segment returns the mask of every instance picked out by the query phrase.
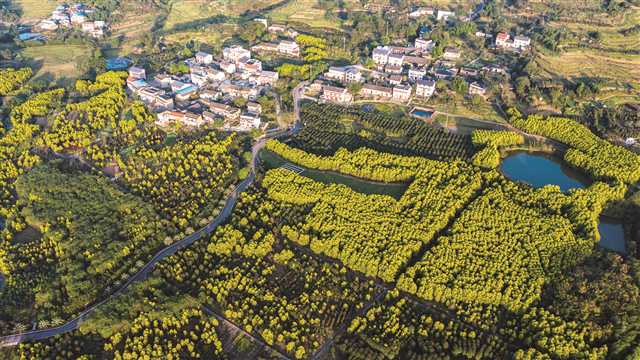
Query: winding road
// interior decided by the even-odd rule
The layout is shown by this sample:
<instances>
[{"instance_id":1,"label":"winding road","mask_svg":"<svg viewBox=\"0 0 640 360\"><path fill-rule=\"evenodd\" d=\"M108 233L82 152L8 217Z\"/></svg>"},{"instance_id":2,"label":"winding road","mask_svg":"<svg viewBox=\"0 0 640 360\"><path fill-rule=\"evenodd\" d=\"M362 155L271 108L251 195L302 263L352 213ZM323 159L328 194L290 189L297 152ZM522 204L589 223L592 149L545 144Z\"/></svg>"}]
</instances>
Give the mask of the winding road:
<instances>
[{"instance_id":1,"label":"winding road","mask_svg":"<svg viewBox=\"0 0 640 360\"><path fill-rule=\"evenodd\" d=\"M134 282L144 280L147 276L160 261L191 245L198 240L209 235L230 216L240 194L253 184L256 177L256 168L258 160L258 155L269 139L295 134L301 127L299 103L307 82L303 82L291 91L294 100L295 122L293 126L288 129L264 135L258 138L252 148L252 159L251 170L248 176L236 186L227 198L224 208L213 221L197 231L157 252L151 260L144 265L141 269L107 297L86 309L78 315L61 326L51 328L29 331L0 337L0 347L14 346L26 341L41 340L72 331L78 328L83 321L99 307L123 292Z\"/></svg>"}]
</instances>

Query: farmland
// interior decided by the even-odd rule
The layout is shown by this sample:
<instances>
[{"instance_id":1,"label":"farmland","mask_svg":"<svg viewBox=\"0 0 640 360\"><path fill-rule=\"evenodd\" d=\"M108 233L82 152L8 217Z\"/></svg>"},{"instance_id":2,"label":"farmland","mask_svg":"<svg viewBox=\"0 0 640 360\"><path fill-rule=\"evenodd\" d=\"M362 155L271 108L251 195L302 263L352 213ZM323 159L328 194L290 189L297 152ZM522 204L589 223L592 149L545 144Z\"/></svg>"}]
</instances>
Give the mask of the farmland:
<instances>
[{"instance_id":1,"label":"farmland","mask_svg":"<svg viewBox=\"0 0 640 360\"><path fill-rule=\"evenodd\" d=\"M28 59L31 64L38 70L35 75L35 78L50 79L61 79L67 81L80 75L77 65L80 57L85 57L90 55L90 50L87 46L79 45L44 45L25 48L22 52L22 56Z\"/></svg>"}]
</instances>

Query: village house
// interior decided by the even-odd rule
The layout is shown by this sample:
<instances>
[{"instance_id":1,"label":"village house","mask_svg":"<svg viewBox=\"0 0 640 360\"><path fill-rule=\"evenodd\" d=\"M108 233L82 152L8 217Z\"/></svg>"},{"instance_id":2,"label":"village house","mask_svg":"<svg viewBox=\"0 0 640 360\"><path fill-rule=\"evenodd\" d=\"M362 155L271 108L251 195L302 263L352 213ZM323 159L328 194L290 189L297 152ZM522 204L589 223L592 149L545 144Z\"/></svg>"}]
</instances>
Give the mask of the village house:
<instances>
[{"instance_id":1,"label":"village house","mask_svg":"<svg viewBox=\"0 0 640 360\"><path fill-rule=\"evenodd\" d=\"M424 68L410 68L408 72L408 78L410 82L414 82L423 78L426 76L426 69Z\"/></svg>"},{"instance_id":2,"label":"village house","mask_svg":"<svg viewBox=\"0 0 640 360\"><path fill-rule=\"evenodd\" d=\"M299 46L296 42L292 41L282 40L278 45L278 52L289 56L298 57L300 56L300 48Z\"/></svg>"},{"instance_id":3,"label":"village house","mask_svg":"<svg viewBox=\"0 0 640 360\"><path fill-rule=\"evenodd\" d=\"M146 79L146 72L144 68L137 67L135 66L131 66L133 67L129 68L129 77L136 79Z\"/></svg>"},{"instance_id":4,"label":"village house","mask_svg":"<svg viewBox=\"0 0 640 360\"><path fill-rule=\"evenodd\" d=\"M172 123L180 123L187 126L198 127L204 124L203 119L201 115L185 111L168 110L158 114L156 124L161 127L164 127Z\"/></svg>"},{"instance_id":5,"label":"village house","mask_svg":"<svg viewBox=\"0 0 640 360\"><path fill-rule=\"evenodd\" d=\"M404 64L408 64L413 66L416 67L425 67L429 64L429 60L425 58L416 56L405 56L404 59Z\"/></svg>"},{"instance_id":6,"label":"village house","mask_svg":"<svg viewBox=\"0 0 640 360\"><path fill-rule=\"evenodd\" d=\"M339 87L329 86L323 86L323 92L321 96L321 100L328 102L338 103L343 104L348 104L352 102L353 98L352 94L350 93L348 89Z\"/></svg>"},{"instance_id":7,"label":"village house","mask_svg":"<svg viewBox=\"0 0 640 360\"><path fill-rule=\"evenodd\" d=\"M418 97L425 98L429 98L435 93L436 87L436 82L432 80L418 80L416 83L416 96Z\"/></svg>"},{"instance_id":8,"label":"village house","mask_svg":"<svg viewBox=\"0 0 640 360\"><path fill-rule=\"evenodd\" d=\"M53 31L57 29L58 29L58 24L56 21L50 20L43 20L38 24L38 28L42 30L49 31Z\"/></svg>"},{"instance_id":9,"label":"village house","mask_svg":"<svg viewBox=\"0 0 640 360\"><path fill-rule=\"evenodd\" d=\"M258 53L273 53L278 52L278 48L279 44L270 42L266 42L268 43L262 43L255 45L251 47L251 51Z\"/></svg>"},{"instance_id":10,"label":"village house","mask_svg":"<svg viewBox=\"0 0 640 360\"><path fill-rule=\"evenodd\" d=\"M240 115L240 109L226 105L215 102L209 101L203 102L209 109L213 114L220 116L226 119L238 119Z\"/></svg>"},{"instance_id":11,"label":"village house","mask_svg":"<svg viewBox=\"0 0 640 360\"><path fill-rule=\"evenodd\" d=\"M176 101L184 102L189 100L193 97L197 95L198 88L193 84L184 84L187 86L182 87L174 92L175 96Z\"/></svg>"},{"instance_id":12,"label":"village house","mask_svg":"<svg viewBox=\"0 0 640 360\"><path fill-rule=\"evenodd\" d=\"M259 114L248 112L249 113L244 113L240 116L239 120L239 131L247 131L253 129L251 128L258 129L261 123L261 118Z\"/></svg>"},{"instance_id":13,"label":"village house","mask_svg":"<svg viewBox=\"0 0 640 360\"><path fill-rule=\"evenodd\" d=\"M420 7L411 12L409 15L410 18L415 19L423 17L428 16L434 15L435 11L434 8L430 7Z\"/></svg>"},{"instance_id":14,"label":"village house","mask_svg":"<svg viewBox=\"0 0 640 360\"><path fill-rule=\"evenodd\" d=\"M384 98L388 99L392 98L393 94L393 89L377 85L369 84L364 84L360 92L360 96L367 97Z\"/></svg>"},{"instance_id":15,"label":"village house","mask_svg":"<svg viewBox=\"0 0 640 360\"><path fill-rule=\"evenodd\" d=\"M239 61L238 66L239 70L243 71L250 74L254 74L258 73L262 71L262 62L256 59L244 59L241 61Z\"/></svg>"},{"instance_id":16,"label":"village house","mask_svg":"<svg viewBox=\"0 0 640 360\"><path fill-rule=\"evenodd\" d=\"M433 40L427 40L419 38L417 38L414 44L416 49L424 53L428 53L432 51L436 44Z\"/></svg>"},{"instance_id":17,"label":"village house","mask_svg":"<svg viewBox=\"0 0 640 360\"><path fill-rule=\"evenodd\" d=\"M403 70L402 66L398 66L388 65L384 69L386 73L391 74L401 74Z\"/></svg>"},{"instance_id":18,"label":"village house","mask_svg":"<svg viewBox=\"0 0 640 360\"><path fill-rule=\"evenodd\" d=\"M171 84L171 76L167 74L157 74L154 78L153 83L157 86L166 89L166 88L170 88Z\"/></svg>"},{"instance_id":19,"label":"village house","mask_svg":"<svg viewBox=\"0 0 640 360\"><path fill-rule=\"evenodd\" d=\"M252 102L248 102L247 105L247 111L253 113L257 114L261 114L262 112L262 106L258 103Z\"/></svg>"},{"instance_id":20,"label":"village house","mask_svg":"<svg viewBox=\"0 0 640 360\"><path fill-rule=\"evenodd\" d=\"M393 89L393 94L392 96L394 101L405 102L410 100L412 93L412 87L408 85L396 85Z\"/></svg>"},{"instance_id":21,"label":"village house","mask_svg":"<svg viewBox=\"0 0 640 360\"><path fill-rule=\"evenodd\" d=\"M383 66L387 64L389 56L391 53L391 49L387 46L381 47L383 46L378 46L373 50L372 54L372 58L375 63L380 66Z\"/></svg>"},{"instance_id":22,"label":"village house","mask_svg":"<svg viewBox=\"0 0 640 360\"><path fill-rule=\"evenodd\" d=\"M523 50L528 49L531 43L531 39L525 36L516 36L515 38L514 36L513 46L518 49Z\"/></svg>"},{"instance_id":23,"label":"village house","mask_svg":"<svg viewBox=\"0 0 640 360\"><path fill-rule=\"evenodd\" d=\"M404 55L402 54L391 54L388 56L387 65L390 66L396 67L400 67L403 65L404 61Z\"/></svg>"},{"instance_id":24,"label":"village house","mask_svg":"<svg viewBox=\"0 0 640 360\"><path fill-rule=\"evenodd\" d=\"M483 96L484 97L486 95L487 91L486 87L477 82L474 82L469 85L468 94L472 96L475 95Z\"/></svg>"},{"instance_id":25,"label":"village house","mask_svg":"<svg viewBox=\"0 0 640 360\"><path fill-rule=\"evenodd\" d=\"M437 20L443 20L445 21L449 19L450 18L455 16L455 14L454 12L437 9Z\"/></svg>"},{"instance_id":26,"label":"village house","mask_svg":"<svg viewBox=\"0 0 640 360\"><path fill-rule=\"evenodd\" d=\"M395 74L390 76L389 75L388 83L392 85L398 85L402 84L403 78L403 76L399 74Z\"/></svg>"},{"instance_id":27,"label":"village house","mask_svg":"<svg viewBox=\"0 0 640 360\"><path fill-rule=\"evenodd\" d=\"M360 82L362 79L362 75L358 69L354 67L349 66L347 67L330 67L328 71L324 75L326 78L344 83L349 83Z\"/></svg>"},{"instance_id":28,"label":"village house","mask_svg":"<svg viewBox=\"0 0 640 360\"><path fill-rule=\"evenodd\" d=\"M196 62L199 64L203 64L207 65L212 64L214 60L213 55L205 52L200 51L196 53L195 58Z\"/></svg>"},{"instance_id":29,"label":"village house","mask_svg":"<svg viewBox=\"0 0 640 360\"><path fill-rule=\"evenodd\" d=\"M228 74L232 74L236 72L236 67L235 62L223 61L219 63L220 69L224 71L224 72Z\"/></svg>"},{"instance_id":30,"label":"village house","mask_svg":"<svg viewBox=\"0 0 640 360\"><path fill-rule=\"evenodd\" d=\"M447 47L444 52L443 56L445 59L452 60L460 59L461 55L461 53L459 49L452 47Z\"/></svg>"},{"instance_id":31,"label":"village house","mask_svg":"<svg viewBox=\"0 0 640 360\"><path fill-rule=\"evenodd\" d=\"M287 28L287 26L283 24L275 24L275 23L273 24L267 28L268 32L275 33L282 33L286 32Z\"/></svg>"},{"instance_id":32,"label":"village house","mask_svg":"<svg viewBox=\"0 0 640 360\"><path fill-rule=\"evenodd\" d=\"M248 50L240 46L236 45L235 46L229 47L223 49L223 56L224 60L231 62L236 63L244 59L251 59L251 52Z\"/></svg>"},{"instance_id":33,"label":"village house","mask_svg":"<svg viewBox=\"0 0 640 360\"><path fill-rule=\"evenodd\" d=\"M257 84L260 85L264 85L275 86L279 78L279 74L277 72L269 71L262 71L258 76L256 79Z\"/></svg>"}]
</instances>

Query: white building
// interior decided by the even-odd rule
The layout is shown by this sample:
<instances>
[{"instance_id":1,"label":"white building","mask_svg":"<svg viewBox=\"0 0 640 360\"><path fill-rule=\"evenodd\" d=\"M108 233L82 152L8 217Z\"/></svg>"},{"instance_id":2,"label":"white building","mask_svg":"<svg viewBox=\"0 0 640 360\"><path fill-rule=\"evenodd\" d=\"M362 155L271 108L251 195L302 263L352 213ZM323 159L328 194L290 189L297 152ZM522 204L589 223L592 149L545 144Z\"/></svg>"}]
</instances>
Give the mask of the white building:
<instances>
[{"instance_id":1,"label":"white building","mask_svg":"<svg viewBox=\"0 0 640 360\"><path fill-rule=\"evenodd\" d=\"M298 44L296 42L292 41L282 40L278 45L278 52L282 53L283 54L291 56L296 57L300 56L300 48Z\"/></svg>"},{"instance_id":2,"label":"white building","mask_svg":"<svg viewBox=\"0 0 640 360\"><path fill-rule=\"evenodd\" d=\"M409 17L415 19L426 16L430 16L434 14L435 10L431 7L420 7L413 11L409 14Z\"/></svg>"},{"instance_id":3,"label":"white building","mask_svg":"<svg viewBox=\"0 0 640 360\"><path fill-rule=\"evenodd\" d=\"M484 86L477 82L472 82L474 83L471 83L468 90L468 94L471 95L476 95L485 96L487 92L487 90Z\"/></svg>"},{"instance_id":4,"label":"white building","mask_svg":"<svg viewBox=\"0 0 640 360\"><path fill-rule=\"evenodd\" d=\"M432 50L435 46L435 42L432 40L428 40L417 38L414 45L416 49L421 51L422 52L427 53L432 51Z\"/></svg>"},{"instance_id":5,"label":"white building","mask_svg":"<svg viewBox=\"0 0 640 360\"><path fill-rule=\"evenodd\" d=\"M347 67L330 67L327 73L325 73L325 77L337 81L341 82L346 83L360 82L362 79L362 75L358 69L354 67L349 66Z\"/></svg>"},{"instance_id":6,"label":"white building","mask_svg":"<svg viewBox=\"0 0 640 360\"><path fill-rule=\"evenodd\" d=\"M144 68L137 67L135 66L131 66L133 67L129 68L129 77L136 79L146 79L146 72Z\"/></svg>"},{"instance_id":7,"label":"white building","mask_svg":"<svg viewBox=\"0 0 640 360\"><path fill-rule=\"evenodd\" d=\"M344 104L348 104L352 102L353 98L352 94L350 93L348 89L339 87L327 86L323 86L323 92L321 96L321 100L329 102L339 103Z\"/></svg>"},{"instance_id":8,"label":"white building","mask_svg":"<svg viewBox=\"0 0 640 360\"><path fill-rule=\"evenodd\" d=\"M513 46L518 49L523 50L529 48L531 41L529 37L523 36L515 36L513 42Z\"/></svg>"},{"instance_id":9,"label":"white building","mask_svg":"<svg viewBox=\"0 0 640 360\"><path fill-rule=\"evenodd\" d=\"M408 77L409 81L414 82L418 80L423 79L426 75L426 69L424 68L413 68L408 70Z\"/></svg>"},{"instance_id":10,"label":"white building","mask_svg":"<svg viewBox=\"0 0 640 360\"><path fill-rule=\"evenodd\" d=\"M378 46L373 50L372 54L372 58L374 62L378 65L382 65L383 66L387 64L389 56L392 52L390 48L387 46L381 47L383 46Z\"/></svg>"},{"instance_id":11,"label":"white building","mask_svg":"<svg viewBox=\"0 0 640 360\"><path fill-rule=\"evenodd\" d=\"M394 101L405 102L410 100L412 93L412 87L408 85L396 85L393 89L393 99Z\"/></svg>"},{"instance_id":12,"label":"white building","mask_svg":"<svg viewBox=\"0 0 640 360\"><path fill-rule=\"evenodd\" d=\"M417 80L416 85L416 96L418 97L425 98L429 98L435 93L436 87L436 82L432 80Z\"/></svg>"},{"instance_id":13,"label":"white building","mask_svg":"<svg viewBox=\"0 0 640 360\"><path fill-rule=\"evenodd\" d=\"M196 62L199 64L203 64L207 65L212 64L214 60L213 55L205 52L200 51L196 53L195 58Z\"/></svg>"},{"instance_id":14,"label":"white building","mask_svg":"<svg viewBox=\"0 0 640 360\"><path fill-rule=\"evenodd\" d=\"M391 54L388 56L387 65L389 66L396 67L400 67L403 65L404 61L404 55L402 54Z\"/></svg>"},{"instance_id":15,"label":"white building","mask_svg":"<svg viewBox=\"0 0 640 360\"><path fill-rule=\"evenodd\" d=\"M228 61L234 63L238 62L242 59L251 59L251 54L250 50L245 49L240 46L236 45L237 46L228 47L223 49L223 58Z\"/></svg>"},{"instance_id":16,"label":"white building","mask_svg":"<svg viewBox=\"0 0 640 360\"><path fill-rule=\"evenodd\" d=\"M455 16L455 14L454 12L442 10L438 9L437 14L437 20L447 20L450 18Z\"/></svg>"}]
</instances>

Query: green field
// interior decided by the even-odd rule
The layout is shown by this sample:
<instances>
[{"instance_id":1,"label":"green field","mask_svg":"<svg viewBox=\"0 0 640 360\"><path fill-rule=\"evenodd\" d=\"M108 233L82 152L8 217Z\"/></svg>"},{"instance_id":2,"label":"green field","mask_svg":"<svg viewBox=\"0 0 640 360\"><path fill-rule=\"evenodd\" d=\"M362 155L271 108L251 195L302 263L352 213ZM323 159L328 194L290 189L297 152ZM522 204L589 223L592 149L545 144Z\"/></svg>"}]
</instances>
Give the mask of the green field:
<instances>
[{"instance_id":1,"label":"green field","mask_svg":"<svg viewBox=\"0 0 640 360\"><path fill-rule=\"evenodd\" d=\"M63 1L57 0L13 0L14 6L20 10L21 14L23 20L39 20L48 17L58 4L63 3Z\"/></svg>"},{"instance_id":2,"label":"green field","mask_svg":"<svg viewBox=\"0 0 640 360\"><path fill-rule=\"evenodd\" d=\"M292 21L304 23L313 27L340 28L340 24L335 21L325 17L326 11L318 6L318 0L293 0L282 6L278 7L271 11L267 16L276 22L288 22Z\"/></svg>"},{"instance_id":3,"label":"green field","mask_svg":"<svg viewBox=\"0 0 640 360\"><path fill-rule=\"evenodd\" d=\"M29 47L24 49L20 54L27 59L32 67L37 70L34 75L34 79L44 78L53 79L71 80L80 75L76 64L79 56L90 56L90 50L87 46L79 45L43 45L45 46Z\"/></svg>"},{"instance_id":4,"label":"green field","mask_svg":"<svg viewBox=\"0 0 640 360\"><path fill-rule=\"evenodd\" d=\"M164 25L165 30L173 29L177 25L206 19L217 16L237 17L248 11L258 11L263 8L274 4L278 2L277 0L257 0L253 1L233 0L173 0L170 5L170 11Z\"/></svg>"}]
</instances>

